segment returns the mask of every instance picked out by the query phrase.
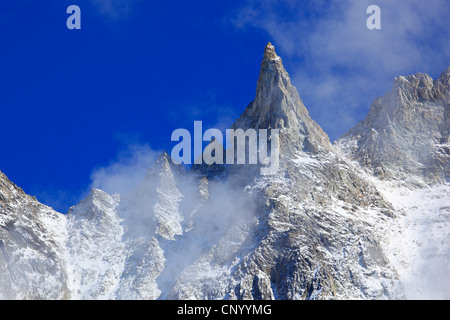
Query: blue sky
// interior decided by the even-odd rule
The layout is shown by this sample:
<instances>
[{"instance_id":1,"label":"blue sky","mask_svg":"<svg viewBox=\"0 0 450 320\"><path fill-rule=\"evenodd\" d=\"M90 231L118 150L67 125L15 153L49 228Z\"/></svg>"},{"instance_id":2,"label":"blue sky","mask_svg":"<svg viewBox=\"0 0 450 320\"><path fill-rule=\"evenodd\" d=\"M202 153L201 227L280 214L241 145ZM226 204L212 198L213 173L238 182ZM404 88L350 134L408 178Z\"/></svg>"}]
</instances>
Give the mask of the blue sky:
<instances>
[{"instance_id":1,"label":"blue sky","mask_svg":"<svg viewBox=\"0 0 450 320\"><path fill-rule=\"evenodd\" d=\"M394 76L425 72L436 78L450 63L449 27L450 3L444 0L372 1L157 1L131 0L0 0L0 94L1 126L0 169L14 182L44 203L64 212L83 197L91 186L105 186L108 192L125 190L129 177L139 176L162 149L170 150L174 144L170 140L171 132L178 128L192 129L194 120L202 120L205 127L224 128L235 120L253 99L264 46L269 41L273 43L311 115L334 140L366 116L373 99L390 89ZM366 9L372 3L381 7L382 30L366 29ZM67 7L73 3L81 8L81 30L66 29Z\"/></svg>"}]
</instances>

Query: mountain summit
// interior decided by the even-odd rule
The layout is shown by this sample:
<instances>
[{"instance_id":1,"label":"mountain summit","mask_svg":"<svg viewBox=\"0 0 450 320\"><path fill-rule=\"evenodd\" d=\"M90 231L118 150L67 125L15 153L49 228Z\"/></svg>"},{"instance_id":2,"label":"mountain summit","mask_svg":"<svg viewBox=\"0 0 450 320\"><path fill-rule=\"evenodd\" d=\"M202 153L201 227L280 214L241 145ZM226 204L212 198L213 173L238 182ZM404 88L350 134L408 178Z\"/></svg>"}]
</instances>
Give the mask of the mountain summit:
<instances>
[{"instance_id":1,"label":"mountain summit","mask_svg":"<svg viewBox=\"0 0 450 320\"><path fill-rule=\"evenodd\" d=\"M408 176L416 177L429 184L450 181L450 146L449 142L450 122L450 66L434 81L429 75L421 73L408 76L402 76L395 78L392 90L381 97L375 99L366 118L349 131L336 142L336 146L351 158L355 160L381 178L396 178L403 181Z\"/></svg>"},{"instance_id":2,"label":"mountain summit","mask_svg":"<svg viewBox=\"0 0 450 320\"><path fill-rule=\"evenodd\" d=\"M328 137L316 122L312 120L298 93L282 63L282 59L276 54L274 46L269 42L265 48L257 85L255 100L251 102L242 115L233 125L233 128L274 129L281 129L281 148L289 149L289 153L298 150L307 149L311 151L316 151L321 147L326 149L330 149L331 145Z\"/></svg>"}]
</instances>

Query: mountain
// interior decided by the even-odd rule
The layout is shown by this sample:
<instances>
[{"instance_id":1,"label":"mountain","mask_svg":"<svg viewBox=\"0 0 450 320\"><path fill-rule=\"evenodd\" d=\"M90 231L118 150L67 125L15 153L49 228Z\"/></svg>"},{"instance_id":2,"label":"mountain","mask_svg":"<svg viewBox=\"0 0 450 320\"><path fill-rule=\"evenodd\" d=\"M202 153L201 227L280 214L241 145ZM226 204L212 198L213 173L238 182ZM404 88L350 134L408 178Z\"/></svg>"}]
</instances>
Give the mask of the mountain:
<instances>
[{"instance_id":1,"label":"mountain","mask_svg":"<svg viewBox=\"0 0 450 320\"><path fill-rule=\"evenodd\" d=\"M283 155L288 152L295 153L296 150L304 149L315 151L320 148L331 150L331 145L328 137L317 123L312 120L296 89L292 84L289 76L282 64L282 59L276 54L274 46L269 42L265 48L258 81L255 100L248 106L242 115L231 127L246 129L251 128L256 129L284 128L284 140L281 140L280 145L284 150Z\"/></svg>"},{"instance_id":2,"label":"mountain","mask_svg":"<svg viewBox=\"0 0 450 320\"><path fill-rule=\"evenodd\" d=\"M390 205L380 196L372 183L358 175L358 169L334 151L328 138L322 130L310 117L271 43L266 46L257 86L256 97L232 127L237 128L276 128L280 130L280 168L277 174L272 176L261 176L257 170L249 170L248 166L232 166L225 178L227 184L243 191L253 204L253 212L237 230L234 226L193 267L184 271L169 297L175 298L218 299L223 298L242 299L353 298L365 298L398 297L395 271L390 269L379 245L381 233L373 232L391 218ZM194 269L203 271L192 276ZM231 247L229 238L241 240L234 240Z\"/></svg>"},{"instance_id":3,"label":"mountain","mask_svg":"<svg viewBox=\"0 0 450 320\"><path fill-rule=\"evenodd\" d=\"M435 80L426 74L420 73L406 77L400 76L395 79L392 90L381 97L374 100L367 117L334 143L343 152L382 179L387 178L404 180L408 178L416 177L428 184L442 183L450 180L450 142L449 138L450 126L450 66Z\"/></svg>"},{"instance_id":4,"label":"mountain","mask_svg":"<svg viewBox=\"0 0 450 320\"><path fill-rule=\"evenodd\" d=\"M33 197L26 194L6 177L7 176L0 171L0 299L65 299L70 298L70 291L67 285L67 270L65 260L64 240L66 236L65 217L52 209L40 203Z\"/></svg>"},{"instance_id":5,"label":"mountain","mask_svg":"<svg viewBox=\"0 0 450 320\"><path fill-rule=\"evenodd\" d=\"M448 299L450 284L450 263L450 242L449 220L450 214L450 143L449 139L450 125L450 66L435 80L422 72L415 75L396 77L392 89L383 96L374 100L367 117L334 143L336 150L360 166L375 184L381 195L393 205L396 218L384 238L384 248L390 262L398 272L408 298L415 299Z\"/></svg>"},{"instance_id":6,"label":"mountain","mask_svg":"<svg viewBox=\"0 0 450 320\"><path fill-rule=\"evenodd\" d=\"M392 91L374 101L367 118L333 144L321 128L310 116L272 44L268 43L264 51L254 99L232 126L233 129L279 129L279 167L273 174L263 175L260 170L265 164L194 165L190 170L173 163L168 153L162 153L134 190L128 194L112 195L94 188L88 197L62 215L41 204L0 174L0 298L7 299L361 299L399 299L421 297L447 297L450 248L448 229L450 189L448 184L449 148L448 144L449 68L436 81L423 74L396 78ZM270 136L269 145L276 143Z\"/></svg>"}]
</instances>

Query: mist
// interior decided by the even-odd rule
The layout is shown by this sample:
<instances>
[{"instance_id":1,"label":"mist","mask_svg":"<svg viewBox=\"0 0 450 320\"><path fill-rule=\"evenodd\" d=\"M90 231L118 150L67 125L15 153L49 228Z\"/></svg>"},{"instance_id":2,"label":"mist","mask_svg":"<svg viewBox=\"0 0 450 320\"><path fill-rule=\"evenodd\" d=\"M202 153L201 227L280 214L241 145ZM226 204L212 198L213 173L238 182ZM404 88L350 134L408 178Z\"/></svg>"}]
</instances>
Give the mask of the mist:
<instances>
[{"instance_id":1,"label":"mist","mask_svg":"<svg viewBox=\"0 0 450 320\"><path fill-rule=\"evenodd\" d=\"M154 163L161 151L152 149L148 144L131 144L119 153L115 159L111 161L108 165L96 168L91 174L91 179L90 188L97 188L111 194L117 193L122 194L128 194L132 189L136 188L138 184L143 178L147 169Z\"/></svg>"},{"instance_id":2,"label":"mist","mask_svg":"<svg viewBox=\"0 0 450 320\"><path fill-rule=\"evenodd\" d=\"M130 256L125 263L125 271L121 281L126 282L127 274L139 274L142 279L150 279L149 272L159 285L152 284L156 290L160 290L162 294L156 295L161 299L167 298L177 279L206 254L214 254L214 260L226 264L231 262L241 248L240 242L244 243L246 238L250 237L256 225L256 216L259 205L255 196L227 180L209 180L197 169L174 164L166 152L160 153L146 145L134 146L129 148L106 167L96 169L92 174L92 187L98 188L110 194L120 193L120 203L115 210L120 218L124 232L123 239L126 244L123 255ZM152 271L139 267L140 262L150 258ZM220 246L222 240L231 237L235 238L235 245ZM122 295L131 297L133 293L123 291Z\"/></svg>"}]
</instances>

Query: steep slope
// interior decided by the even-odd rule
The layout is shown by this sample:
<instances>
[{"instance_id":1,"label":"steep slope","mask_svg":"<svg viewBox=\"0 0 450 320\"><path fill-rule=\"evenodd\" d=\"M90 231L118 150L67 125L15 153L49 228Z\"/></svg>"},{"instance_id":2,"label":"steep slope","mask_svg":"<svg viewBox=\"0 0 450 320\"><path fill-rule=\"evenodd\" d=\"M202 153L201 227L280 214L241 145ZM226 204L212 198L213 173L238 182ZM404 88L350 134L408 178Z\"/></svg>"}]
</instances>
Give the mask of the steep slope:
<instances>
[{"instance_id":1,"label":"steep slope","mask_svg":"<svg viewBox=\"0 0 450 320\"><path fill-rule=\"evenodd\" d=\"M335 142L335 146L352 161L359 163L380 192L393 206L396 218L385 235L382 247L386 250L389 261L399 273L401 282L405 288L405 296L410 299L448 299L450 282L450 254L449 231L450 217L450 182L450 147L449 140L450 124L449 119L450 113L450 66L435 80L425 74L420 74L396 78L392 90L374 101L367 117Z\"/></svg>"},{"instance_id":2,"label":"steep slope","mask_svg":"<svg viewBox=\"0 0 450 320\"><path fill-rule=\"evenodd\" d=\"M390 263L399 272L399 279L404 287L406 299L450 299L450 293L450 207L450 184L441 184L419 188L412 188L387 180L381 181L375 178L374 183L387 200L391 202L396 212L396 218L394 222L386 232L384 237L382 246Z\"/></svg>"},{"instance_id":3,"label":"steep slope","mask_svg":"<svg viewBox=\"0 0 450 320\"><path fill-rule=\"evenodd\" d=\"M180 212L180 203L182 196L176 185L175 175L179 175L175 165L173 165L168 154L164 152L157 160L155 164L148 170L144 179L140 184L125 200L122 204L121 209L125 219L129 224L129 228L128 233L133 236L142 235L156 234L165 239L173 240L176 235L180 235L182 231L181 223L183 219Z\"/></svg>"},{"instance_id":4,"label":"steep slope","mask_svg":"<svg viewBox=\"0 0 450 320\"><path fill-rule=\"evenodd\" d=\"M88 197L70 210L67 215L67 227L66 256L71 290L75 299L155 299L161 294L156 281L165 266L164 252L160 245L166 241L171 241L183 231L180 224L184 219L180 216L178 204L181 200L181 195L177 189L174 176L177 172L172 171L173 166L166 153L161 155L154 165L150 168L140 185L128 195L110 195L98 189L93 189Z\"/></svg>"},{"instance_id":5,"label":"steep slope","mask_svg":"<svg viewBox=\"0 0 450 320\"><path fill-rule=\"evenodd\" d=\"M163 270L167 268L165 254L162 247L164 243L173 241L175 237L181 235L183 231L181 224L183 220L181 209L182 196L177 186L176 178L180 174L172 163L167 153L163 153L156 162L147 172L145 177L138 187L128 195L124 196L122 202L118 208L119 215L123 218L125 231L124 240L127 257L117 296L120 299L157 299L162 293L156 282Z\"/></svg>"},{"instance_id":6,"label":"steep slope","mask_svg":"<svg viewBox=\"0 0 450 320\"><path fill-rule=\"evenodd\" d=\"M284 134L283 140L279 143L284 147L284 153L294 153L298 150L316 151L320 148L331 150L331 145L328 137L323 131L317 123L312 120L306 108L300 98L296 88L292 85L289 75L284 68L282 64L282 59L276 54L274 46L269 42L265 48L257 85L255 100L249 105L239 119L233 124L232 128L237 128L246 129L251 128L256 129L268 129L283 128Z\"/></svg>"},{"instance_id":7,"label":"steep slope","mask_svg":"<svg viewBox=\"0 0 450 320\"><path fill-rule=\"evenodd\" d=\"M404 180L418 178L428 184L432 184L449 181L450 175L450 147L449 143L450 121L450 66L435 80L426 74L420 73L406 77L402 76L395 79L392 90L379 98L375 99L366 118L349 131L341 138L336 141L335 145L350 158L356 160L363 166L380 178Z\"/></svg>"},{"instance_id":8,"label":"steep slope","mask_svg":"<svg viewBox=\"0 0 450 320\"><path fill-rule=\"evenodd\" d=\"M8 179L4 174L0 171L0 299L65 299L70 297L70 291L68 287L68 280L64 255L65 217L48 207L41 204L33 197L26 194Z\"/></svg>"},{"instance_id":9,"label":"steep slope","mask_svg":"<svg viewBox=\"0 0 450 320\"><path fill-rule=\"evenodd\" d=\"M124 267L125 259L124 245L122 241L123 229L122 222L117 213L116 208L120 201L119 195L111 196L101 190L93 189L88 197L70 209L67 215L67 236L65 245L66 251L65 257L67 261L67 271L69 278L69 284L72 294L72 299L110 299L115 297L115 292Z\"/></svg>"}]
</instances>

